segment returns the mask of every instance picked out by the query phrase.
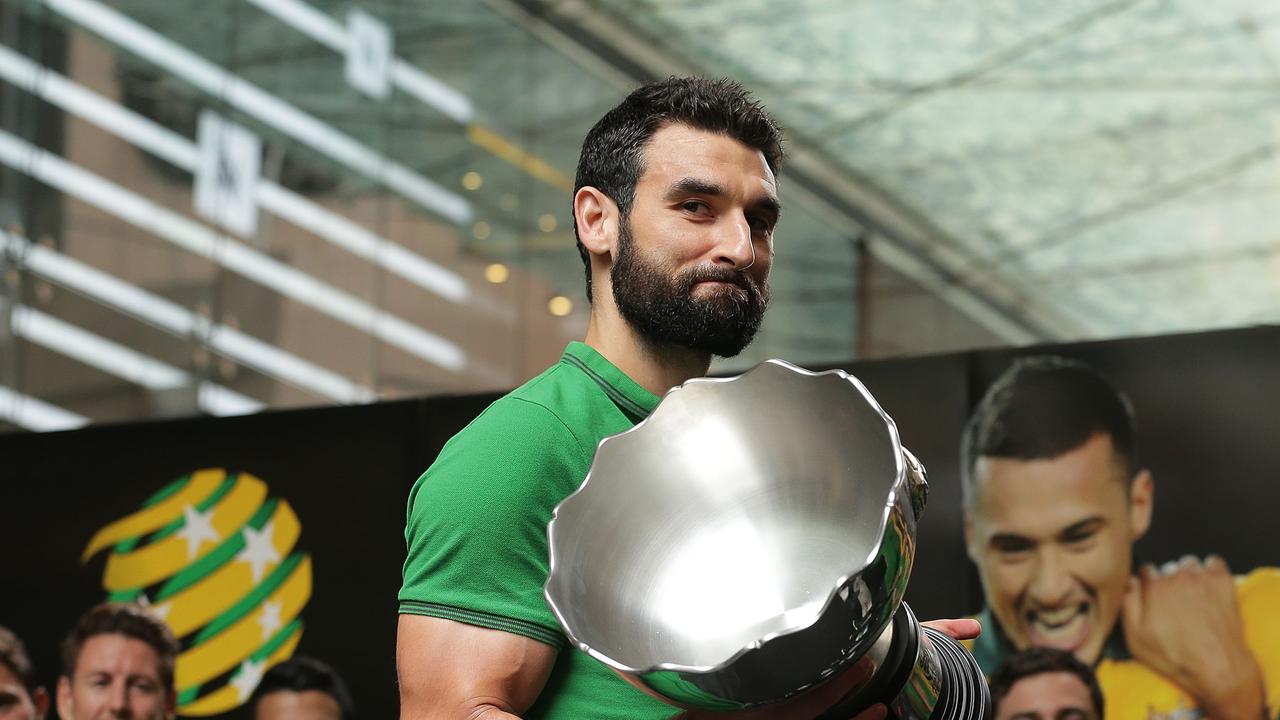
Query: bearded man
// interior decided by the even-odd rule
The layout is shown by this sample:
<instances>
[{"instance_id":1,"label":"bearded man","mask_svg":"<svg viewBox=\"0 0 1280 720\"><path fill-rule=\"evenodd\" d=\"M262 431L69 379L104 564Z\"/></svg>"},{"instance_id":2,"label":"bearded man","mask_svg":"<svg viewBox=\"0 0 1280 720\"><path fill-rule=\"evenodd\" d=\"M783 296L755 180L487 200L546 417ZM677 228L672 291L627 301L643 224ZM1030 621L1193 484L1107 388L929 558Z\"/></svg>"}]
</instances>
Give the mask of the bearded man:
<instances>
[{"instance_id":1,"label":"bearded man","mask_svg":"<svg viewBox=\"0 0 1280 720\"><path fill-rule=\"evenodd\" d=\"M781 132L762 108L735 82L672 77L637 89L592 128L582 146L572 211L592 309L585 342L571 342L558 363L493 404L448 443L410 493L406 534L408 552L399 599L398 662L402 718L508 719L513 718L668 718L679 711L637 690L568 642L542 595L548 572L547 524L556 505L581 485L601 439L629 429L648 415L669 389L707 372L712 357L737 355L757 332L769 300L768 277L774 255L773 234L780 215L775 175L782 160ZM858 667L781 705L737 717L811 720L863 680ZM976 635L976 622L960 621L943 629L965 636ZM680 718L710 717L715 714L687 711ZM884 717L883 705L863 717Z\"/></svg>"}]
</instances>

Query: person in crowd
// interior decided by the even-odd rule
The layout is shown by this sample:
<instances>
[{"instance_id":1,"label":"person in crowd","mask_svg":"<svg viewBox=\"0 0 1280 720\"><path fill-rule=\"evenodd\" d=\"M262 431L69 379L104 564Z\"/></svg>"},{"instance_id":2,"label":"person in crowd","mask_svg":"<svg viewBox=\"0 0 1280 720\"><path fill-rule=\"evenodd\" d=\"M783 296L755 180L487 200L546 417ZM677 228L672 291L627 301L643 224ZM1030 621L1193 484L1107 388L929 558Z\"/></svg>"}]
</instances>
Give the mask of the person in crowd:
<instances>
[{"instance_id":1,"label":"person in crowd","mask_svg":"<svg viewBox=\"0 0 1280 720\"><path fill-rule=\"evenodd\" d=\"M1129 401L1107 377L1081 362L1048 355L1017 360L988 390L968 422L961 445L966 549L978 569L987 604L979 617L987 631L972 646L976 658L988 674L1013 651L1045 646L1069 652L1094 669L1113 718L1165 717L1196 710L1217 720L1259 720L1280 709L1280 569L1264 568L1235 579L1221 557L1187 557L1158 569L1145 564L1134 572L1132 545L1147 532L1151 522L1155 488L1154 476L1138 462L1133 411Z\"/></svg>"},{"instance_id":2,"label":"person in crowd","mask_svg":"<svg viewBox=\"0 0 1280 720\"><path fill-rule=\"evenodd\" d=\"M769 301L774 232L781 213L776 176L783 158L782 133L762 107L738 84L724 80L671 78L639 87L595 124L583 142L572 203L573 223L584 268L591 313L585 341L571 343L557 364L494 403L448 444L410 492L406 529L408 552L400 593L397 659L403 718L670 718L676 710L631 686L591 657L570 645L542 596L548 570L547 524L553 508L582 483L599 440L630 428L649 414L666 391L707 371L713 356L736 356L756 335ZM858 667L782 705L740 717L812 719L862 680ZM959 637L975 635L976 622L958 620L943 627ZM689 710L682 718L711 716ZM884 717L881 705L866 717Z\"/></svg>"},{"instance_id":3,"label":"person in crowd","mask_svg":"<svg viewBox=\"0 0 1280 720\"><path fill-rule=\"evenodd\" d=\"M248 706L252 720L353 720L355 713L351 696L343 679L328 665L313 658L296 656L274 666L268 670L252 694Z\"/></svg>"},{"instance_id":4,"label":"person in crowd","mask_svg":"<svg viewBox=\"0 0 1280 720\"><path fill-rule=\"evenodd\" d=\"M170 629L146 608L133 604L107 603L92 608L82 616L66 637L62 646L63 674L59 679L57 689L57 710L61 720L98 720L105 718L136 720L171 719L175 717L176 699L174 672L179 646Z\"/></svg>"},{"instance_id":5,"label":"person in crowd","mask_svg":"<svg viewBox=\"0 0 1280 720\"><path fill-rule=\"evenodd\" d=\"M991 675L990 688L995 711L995 720L1101 720L1104 716L1104 701L1102 692L1091 669L1069 652L1050 648L1032 648L1008 656Z\"/></svg>"},{"instance_id":6,"label":"person in crowd","mask_svg":"<svg viewBox=\"0 0 1280 720\"><path fill-rule=\"evenodd\" d=\"M15 633L0 625L0 720L43 720L48 709L49 698L45 689L36 684L34 670L24 645Z\"/></svg>"}]
</instances>

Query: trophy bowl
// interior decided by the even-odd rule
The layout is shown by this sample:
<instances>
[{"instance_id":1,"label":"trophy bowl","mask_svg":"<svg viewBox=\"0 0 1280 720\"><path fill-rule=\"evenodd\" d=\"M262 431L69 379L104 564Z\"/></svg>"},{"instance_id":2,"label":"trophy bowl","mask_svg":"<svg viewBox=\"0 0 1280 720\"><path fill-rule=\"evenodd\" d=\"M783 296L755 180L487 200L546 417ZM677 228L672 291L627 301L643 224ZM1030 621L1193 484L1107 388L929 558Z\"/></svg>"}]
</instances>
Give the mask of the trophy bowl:
<instances>
[{"instance_id":1,"label":"trophy bowl","mask_svg":"<svg viewBox=\"0 0 1280 720\"><path fill-rule=\"evenodd\" d=\"M571 642L640 688L678 706L722 710L746 709L785 699L816 685L865 656L875 669L869 680L838 705L838 712L887 701L900 718L926 717L952 703L967 704L960 694L985 692L985 683L968 653L941 633L919 626L902 600L913 563L917 522L928 494L923 468L901 445L895 425L858 380L840 370L815 373L772 359L733 379L694 379L669 392L652 414L634 428L601 441L584 484L556 508L549 526L550 567L545 596ZM958 673L968 678L957 687L946 700L946 678ZM949 660L959 650L961 668Z\"/></svg>"}]
</instances>

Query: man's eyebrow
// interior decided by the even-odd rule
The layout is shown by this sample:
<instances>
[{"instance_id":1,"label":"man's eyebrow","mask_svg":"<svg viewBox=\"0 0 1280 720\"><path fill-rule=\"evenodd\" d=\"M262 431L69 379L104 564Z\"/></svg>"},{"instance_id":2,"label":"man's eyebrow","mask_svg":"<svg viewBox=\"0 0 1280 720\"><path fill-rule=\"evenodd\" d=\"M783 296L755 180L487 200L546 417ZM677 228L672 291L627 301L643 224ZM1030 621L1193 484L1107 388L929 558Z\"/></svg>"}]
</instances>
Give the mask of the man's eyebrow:
<instances>
[{"instance_id":1,"label":"man's eyebrow","mask_svg":"<svg viewBox=\"0 0 1280 720\"><path fill-rule=\"evenodd\" d=\"M1106 518L1100 515L1086 518L1072 524L1058 533L1058 538L1069 538L1075 535L1095 530L1106 524Z\"/></svg>"},{"instance_id":2,"label":"man's eyebrow","mask_svg":"<svg viewBox=\"0 0 1280 720\"><path fill-rule=\"evenodd\" d=\"M719 197L724 197L727 193L725 188L717 183L696 177L685 177L671 185L666 194L667 200L676 200L685 195L701 195Z\"/></svg>"},{"instance_id":3,"label":"man's eyebrow","mask_svg":"<svg viewBox=\"0 0 1280 720\"><path fill-rule=\"evenodd\" d=\"M989 546L995 547L1013 545L1033 545L1035 541L1025 536L1005 532L993 534L988 541Z\"/></svg>"}]
</instances>

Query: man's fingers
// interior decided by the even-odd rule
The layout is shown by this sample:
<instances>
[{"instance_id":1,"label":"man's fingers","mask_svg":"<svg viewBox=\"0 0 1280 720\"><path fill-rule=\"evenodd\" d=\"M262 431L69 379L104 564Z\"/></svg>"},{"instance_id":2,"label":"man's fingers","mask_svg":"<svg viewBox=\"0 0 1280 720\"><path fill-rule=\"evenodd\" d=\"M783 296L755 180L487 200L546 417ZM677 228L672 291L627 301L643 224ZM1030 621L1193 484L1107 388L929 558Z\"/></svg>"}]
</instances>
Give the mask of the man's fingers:
<instances>
[{"instance_id":1,"label":"man's fingers","mask_svg":"<svg viewBox=\"0 0 1280 720\"><path fill-rule=\"evenodd\" d=\"M1171 576L1181 571L1190 570L1199 565L1197 560L1193 555L1185 555L1177 560L1169 560L1161 564L1156 575L1159 576Z\"/></svg>"},{"instance_id":2,"label":"man's fingers","mask_svg":"<svg viewBox=\"0 0 1280 720\"><path fill-rule=\"evenodd\" d=\"M981 624L975 619L944 619L924 622L923 625L934 628L957 640L967 640L977 638L981 631Z\"/></svg>"}]
</instances>

